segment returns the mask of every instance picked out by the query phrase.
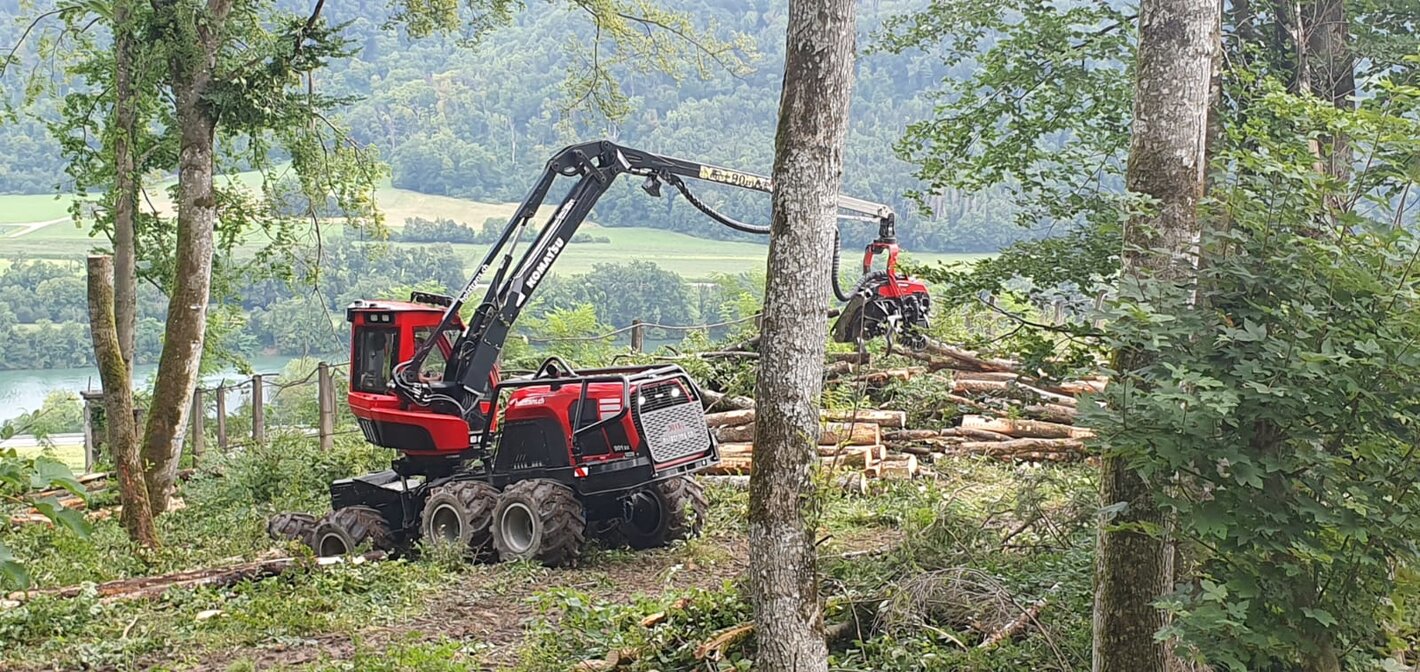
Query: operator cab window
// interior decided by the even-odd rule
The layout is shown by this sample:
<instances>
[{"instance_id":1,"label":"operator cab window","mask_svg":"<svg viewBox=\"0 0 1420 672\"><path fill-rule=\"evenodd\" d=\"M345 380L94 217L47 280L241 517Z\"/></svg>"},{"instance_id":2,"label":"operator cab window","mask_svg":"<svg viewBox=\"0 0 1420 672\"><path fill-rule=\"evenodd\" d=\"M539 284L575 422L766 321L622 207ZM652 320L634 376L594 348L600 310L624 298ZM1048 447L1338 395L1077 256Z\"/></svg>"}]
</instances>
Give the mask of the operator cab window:
<instances>
[{"instance_id":1,"label":"operator cab window","mask_svg":"<svg viewBox=\"0 0 1420 672\"><path fill-rule=\"evenodd\" d=\"M361 330L356 349L355 368L352 382L355 389L362 392L382 394L386 393L397 345L397 331L391 328L367 328Z\"/></svg>"},{"instance_id":2,"label":"operator cab window","mask_svg":"<svg viewBox=\"0 0 1420 672\"><path fill-rule=\"evenodd\" d=\"M447 361L452 352L452 347L462 332L457 329L449 329L444 331L424 361L420 371L420 379L425 382L437 382L442 380L446 369ZM416 349L423 345L425 341L434 331L434 327L421 327L415 329Z\"/></svg>"}]
</instances>

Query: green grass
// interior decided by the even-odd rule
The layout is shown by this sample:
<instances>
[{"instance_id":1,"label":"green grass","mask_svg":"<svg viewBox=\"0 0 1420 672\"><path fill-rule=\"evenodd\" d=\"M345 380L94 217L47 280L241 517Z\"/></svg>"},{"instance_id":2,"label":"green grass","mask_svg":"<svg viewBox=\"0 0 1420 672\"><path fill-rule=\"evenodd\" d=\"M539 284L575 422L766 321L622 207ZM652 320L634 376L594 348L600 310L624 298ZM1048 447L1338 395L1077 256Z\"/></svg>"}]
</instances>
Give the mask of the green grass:
<instances>
[{"instance_id":1,"label":"green grass","mask_svg":"<svg viewBox=\"0 0 1420 672\"><path fill-rule=\"evenodd\" d=\"M691 280L705 279L716 273L763 272L768 250L763 243L711 240L660 229L621 227L601 227L589 222L581 229L611 239L611 243L577 243L566 249L554 272L562 275L588 272L594 264L635 260L650 260ZM377 190L377 200L390 227L400 228L408 218L421 217L427 219L448 218L479 228L487 218L507 218L517 205L510 203L487 203L422 193L386 186ZM89 236L89 230L62 222L14 238L0 237L0 254L40 258L79 258L106 241ZM67 201L56 201L50 196L0 196L0 223L34 221L63 216ZM970 261L990 256L983 254L911 253L911 258L919 262ZM454 245L457 252L472 266L486 251L485 245ZM163 188L150 189L151 202L159 212L171 213L171 205ZM260 176L249 172L229 176L227 180L255 188ZM844 267L851 268L858 264L859 250L844 250Z\"/></svg>"},{"instance_id":2,"label":"green grass","mask_svg":"<svg viewBox=\"0 0 1420 672\"><path fill-rule=\"evenodd\" d=\"M0 196L0 224L24 223L49 220L68 216L70 198L57 198L51 194L42 194L24 195L6 194Z\"/></svg>"},{"instance_id":3,"label":"green grass","mask_svg":"<svg viewBox=\"0 0 1420 672\"><path fill-rule=\"evenodd\" d=\"M82 442L65 441L67 442L57 442L49 446L36 446L16 447L16 453L23 457L37 456L43 454L60 461L67 465L75 474L82 473L84 466L84 448Z\"/></svg>"}]
</instances>

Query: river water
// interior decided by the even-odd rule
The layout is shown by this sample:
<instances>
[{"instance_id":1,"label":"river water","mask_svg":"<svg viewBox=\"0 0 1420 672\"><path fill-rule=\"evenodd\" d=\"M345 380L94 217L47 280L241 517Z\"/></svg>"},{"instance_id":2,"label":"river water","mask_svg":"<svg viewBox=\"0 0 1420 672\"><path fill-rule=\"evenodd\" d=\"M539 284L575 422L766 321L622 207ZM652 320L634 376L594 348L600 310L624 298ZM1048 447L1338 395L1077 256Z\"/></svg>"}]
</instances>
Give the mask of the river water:
<instances>
[{"instance_id":1,"label":"river water","mask_svg":"<svg viewBox=\"0 0 1420 672\"><path fill-rule=\"evenodd\" d=\"M62 390L76 394L83 390L101 388L97 368L74 368L72 369L10 370L0 371L0 423L40 407L45 397L54 390ZM279 372L296 357L284 356L252 357L249 361L254 372L266 374ZM233 383L245 381L247 377L233 370L203 377L203 387L214 386L223 381ZM157 365L141 365L135 367L134 376L135 384L139 386L149 386ZM326 357L327 361L335 361L340 358ZM234 398L229 404L238 401Z\"/></svg>"}]
</instances>

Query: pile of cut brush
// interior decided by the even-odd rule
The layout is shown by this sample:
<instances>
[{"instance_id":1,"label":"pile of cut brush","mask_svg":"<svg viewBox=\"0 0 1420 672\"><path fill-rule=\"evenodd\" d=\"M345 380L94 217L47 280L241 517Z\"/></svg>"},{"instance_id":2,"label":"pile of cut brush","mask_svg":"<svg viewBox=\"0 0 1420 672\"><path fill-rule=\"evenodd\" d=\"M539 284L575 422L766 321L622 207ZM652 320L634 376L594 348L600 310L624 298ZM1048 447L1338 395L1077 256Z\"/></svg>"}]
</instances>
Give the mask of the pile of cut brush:
<instances>
[{"instance_id":1,"label":"pile of cut brush","mask_svg":"<svg viewBox=\"0 0 1420 672\"><path fill-rule=\"evenodd\" d=\"M1075 426L1081 395L1101 391L1106 381L1100 376L1065 382L1051 382L1032 375L1014 360L984 357L972 351L929 340L921 350L894 352L923 363L915 366L887 368L872 365L866 354L831 354L824 373L830 382L851 383L871 393L906 380L940 389L937 397L956 407L912 414L940 417L942 421L926 423L940 428L909 427L907 413L890 408L901 403L889 400L881 408L846 412L824 412L819 452L826 466L859 468L866 477L912 477L917 471L916 458L934 458L949 455L981 455L1009 461L1036 462L1062 462L1086 459L1085 440L1094 436L1090 430ZM716 473L748 473L752 460L753 400L711 392L705 394L708 409L735 409L707 414L707 421L721 444L722 462Z\"/></svg>"}]
</instances>

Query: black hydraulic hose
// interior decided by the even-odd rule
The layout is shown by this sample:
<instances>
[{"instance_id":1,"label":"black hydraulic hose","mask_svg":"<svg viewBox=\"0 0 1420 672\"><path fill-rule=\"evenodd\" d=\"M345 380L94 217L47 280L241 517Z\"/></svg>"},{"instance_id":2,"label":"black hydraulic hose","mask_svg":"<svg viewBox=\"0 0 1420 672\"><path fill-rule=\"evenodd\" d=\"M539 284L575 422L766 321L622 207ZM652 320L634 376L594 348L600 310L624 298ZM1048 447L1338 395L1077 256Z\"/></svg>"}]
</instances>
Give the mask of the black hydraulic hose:
<instances>
[{"instance_id":1,"label":"black hydraulic hose","mask_svg":"<svg viewBox=\"0 0 1420 672\"><path fill-rule=\"evenodd\" d=\"M744 223L719 213L693 195L683 181L671 175L669 180L693 206L712 219L728 227L742 232L760 235L768 235L771 231L770 226L761 226Z\"/></svg>"},{"instance_id":2,"label":"black hydraulic hose","mask_svg":"<svg viewBox=\"0 0 1420 672\"><path fill-rule=\"evenodd\" d=\"M835 228L832 255L831 273L832 285L835 296L840 302L848 302L851 298L851 294L845 292L842 288L840 282L841 246L839 229Z\"/></svg>"},{"instance_id":3,"label":"black hydraulic hose","mask_svg":"<svg viewBox=\"0 0 1420 672\"><path fill-rule=\"evenodd\" d=\"M730 228L743 232L760 235L769 235L771 227L748 224L719 213L699 199L690 191L683 181L672 176L671 182L693 206L712 219ZM831 270L832 287L836 298L843 303L851 299L852 294L844 291L839 277L841 261L841 242L839 229L835 228L834 235Z\"/></svg>"}]
</instances>

